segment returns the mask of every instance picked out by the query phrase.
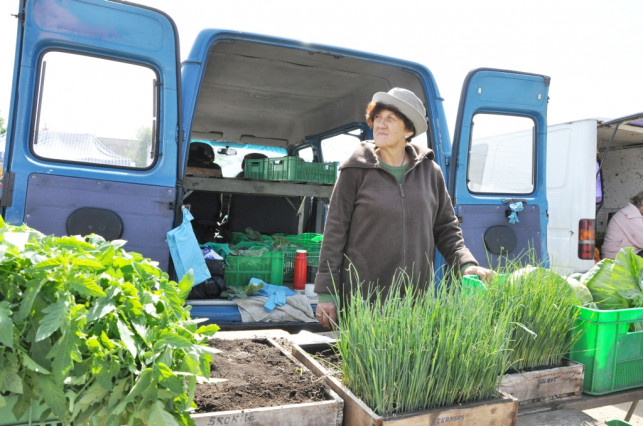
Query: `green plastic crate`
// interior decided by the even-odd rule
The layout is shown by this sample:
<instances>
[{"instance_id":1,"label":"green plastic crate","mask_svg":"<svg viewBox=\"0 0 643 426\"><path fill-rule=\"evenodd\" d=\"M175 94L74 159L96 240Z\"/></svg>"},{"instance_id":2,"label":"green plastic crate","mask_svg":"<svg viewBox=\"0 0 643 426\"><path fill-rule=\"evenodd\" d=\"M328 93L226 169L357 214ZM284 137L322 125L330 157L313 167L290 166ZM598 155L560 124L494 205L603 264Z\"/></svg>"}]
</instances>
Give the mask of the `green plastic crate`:
<instances>
[{"instance_id":1,"label":"green plastic crate","mask_svg":"<svg viewBox=\"0 0 643 426\"><path fill-rule=\"evenodd\" d=\"M583 392L588 394L599 395L643 386L643 331L630 331L630 324L637 322L643 322L643 308L635 308L615 310L599 310L581 307L576 323L583 333L581 338L572 348L570 352L570 359L585 365Z\"/></svg>"},{"instance_id":2,"label":"green plastic crate","mask_svg":"<svg viewBox=\"0 0 643 426\"><path fill-rule=\"evenodd\" d=\"M244 168L244 177L251 179L278 181L304 182L324 184L334 184L337 176L337 163L332 162L328 163L309 162L303 161L300 157L292 156L261 159L252 159L246 160Z\"/></svg>"},{"instance_id":3,"label":"green plastic crate","mask_svg":"<svg viewBox=\"0 0 643 426\"><path fill-rule=\"evenodd\" d=\"M289 282L293 280L295 275L295 258L297 255L297 250L306 250L306 258L308 261L308 271L306 279L309 283L315 282L315 277L319 263L319 253L321 249L321 240L315 240L315 236L319 236L321 234L301 234L295 239L287 238L292 243L296 246L289 246L284 248L284 280Z\"/></svg>"},{"instance_id":4,"label":"green plastic crate","mask_svg":"<svg viewBox=\"0 0 643 426\"><path fill-rule=\"evenodd\" d=\"M484 282L479 279L478 276L472 275L466 275L462 277L462 292L466 294L472 294L478 291L484 292L486 289Z\"/></svg>"},{"instance_id":5,"label":"green plastic crate","mask_svg":"<svg viewBox=\"0 0 643 426\"><path fill-rule=\"evenodd\" d=\"M246 286L251 278L258 278L269 284L278 285L283 285L284 257L284 252L267 252L260 256L226 256L227 263L224 275L226 286Z\"/></svg>"},{"instance_id":6,"label":"green plastic crate","mask_svg":"<svg viewBox=\"0 0 643 426\"><path fill-rule=\"evenodd\" d=\"M244 165L243 169L244 173L244 178L255 179L263 179L265 166L266 163L263 160L265 159L244 159Z\"/></svg>"}]
</instances>

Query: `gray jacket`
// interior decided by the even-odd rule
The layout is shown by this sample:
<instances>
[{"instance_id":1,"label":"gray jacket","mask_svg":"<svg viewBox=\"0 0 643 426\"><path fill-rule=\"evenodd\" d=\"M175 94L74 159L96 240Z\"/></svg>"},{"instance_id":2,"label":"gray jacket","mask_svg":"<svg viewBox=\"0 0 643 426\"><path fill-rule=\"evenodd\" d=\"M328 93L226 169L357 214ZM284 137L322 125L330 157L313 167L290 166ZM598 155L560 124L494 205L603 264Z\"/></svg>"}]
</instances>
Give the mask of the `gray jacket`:
<instances>
[{"instance_id":1,"label":"gray jacket","mask_svg":"<svg viewBox=\"0 0 643 426\"><path fill-rule=\"evenodd\" d=\"M411 161L401 183L381 165L373 141L364 141L339 168L340 173L332 193L319 260L319 267L315 282L315 292L322 294L333 293L336 285L340 294L350 291L350 283L356 283L355 273L349 279L349 264L353 265L364 293L373 282L386 293L394 275L398 269L404 270L413 277L413 282L425 288L432 278L434 254L436 247L450 265L459 267L467 263L479 264L465 246L441 169L434 160L434 151L414 144L406 144L406 151Z\"/></svg>"}]
</instances>

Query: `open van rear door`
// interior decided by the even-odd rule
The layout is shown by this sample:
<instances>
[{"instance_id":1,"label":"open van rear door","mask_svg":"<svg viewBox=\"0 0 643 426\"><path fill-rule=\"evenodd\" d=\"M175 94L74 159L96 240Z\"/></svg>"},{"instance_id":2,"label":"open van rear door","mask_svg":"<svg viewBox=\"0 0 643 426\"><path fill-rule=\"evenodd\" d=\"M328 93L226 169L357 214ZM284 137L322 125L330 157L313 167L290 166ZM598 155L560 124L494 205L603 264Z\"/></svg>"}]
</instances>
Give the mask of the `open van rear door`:
<instances>
[{"instance_id":1,"label":"open van rear door","mask_svg":"<svg viewBox=\"0 0 643 426\"><path fill-rule=\"evenodd\" d=\"M545 171L547 124L546 116L550 78L540 75L489 69L477 69L468 75L464 84L457 120L452 154L456 164L451 168L450 192L467 246L482 265L494 268L505 265L506 260L517 260L522 263L547 265L547 207Z\"/></svg>"},{"instance_id":2,"label":"open van rear door","mask_svg":"<svg viewBox=\"0 0 643 426\"><path fill-rule=\"evenodd\" d=\"M2 203L4 220L13 224L24 223L46 234L65 235L96 233L107 238L128 240L126 248L157 261L162 269L167 270L169 258L165 235L174 222L177 173L177 146L179 139L179 69L176 28L170 18L161 12L124 3L99 0L29 0L21 2L14 74L14 90L9 118Z\"/></svg>"}]
</instances>

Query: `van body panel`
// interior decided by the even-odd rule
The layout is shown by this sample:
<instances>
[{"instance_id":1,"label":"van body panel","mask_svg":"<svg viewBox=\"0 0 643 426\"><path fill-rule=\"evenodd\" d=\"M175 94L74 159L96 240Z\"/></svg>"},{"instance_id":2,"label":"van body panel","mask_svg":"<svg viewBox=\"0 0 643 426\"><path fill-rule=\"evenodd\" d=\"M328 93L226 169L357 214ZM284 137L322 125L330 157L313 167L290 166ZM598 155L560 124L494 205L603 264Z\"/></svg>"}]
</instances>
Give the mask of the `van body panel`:
<instances>
[{"instance_id":1,"label":"van body panel","mask_svg":"<svg viewBox=\"0 0 643 426\"><path fill-rule=\"evenodd\" d=\"M45 233L64 235L69 214L79 208L98 208L111 210L123 223L123 238L130 237L126 249L137 251L158 261L164 270L168 267L167 249L163 249L165 234L173 225L178 161L177 150L179 87L175 26L167 16L157 11L120 3L95 0L59 2L36 0L20 3L24 24L20 24L14 81L20 95L13 98L7 144L10 148L5 163L5 174L14 178L2 201L5 221L14 224L25 223ZM152 77L142 91L148 97L149 109L143 113L149 115L153 159L143 159L148 165L134 168L108 164L115 159L129 161L107 148L101 134L93 135L62 129L53 133L58 144L69 147L69 151L49 153L43 144L47 126L63 126L57 122L39 122L44 97L49 94L48 82L56 79L54 59L55 55L80 61L96 61L144 70ZM80 99L89 113L99 99ZM95 222L86 224L88 229L98 230L105 224L96 216ZM114 79L123 78L123 85L129 76L113 75ZM100 80L89 88L100 90ZM146 238L139 238L142 224ZM91 151L92 159L86 161L84 156ZM124 109L129 99L122 98ZM103 121L115 120L106 115ZM120 123L112 122L111 127L115 128ZM78 116L77 123L85 120Z\"/></svg>"},{"instance_id":2,"label":"van body panel","mask_svg":"<svg viewBox=\"0 0 643 426\"><path fill-rule=\"evenodd\" d=\"M548 126L547 178L547 194L549 210L549 219L547 235L551 269L560 274L566 275L575 272L588 271L594 264L594 259L580 259L578 255L579 233L579 222L583 219L595 220L596 180L596 158L597 120L583 120L574 122Z\"/></svg>"},{"instance_id":3,"label":"van body panel","mask_svg":"<svg viewBox=\"0 0 643 426\"><path fill-rule=\"evenodd\" d=\"M482 265L494 268L502 265L504 259L534 262L547 265L547 243L546 239L547 209L545 166L546 162L546 120L549 80L546 76L499 70L481 69L470 72L464 84L457 120L453 148L453 157L457 160L451 172L450 192L467 246ZM474 139L474 123L478 114L482 115L525 118L533 124L533 140L528 140L529 154L532 158L527 171L517 168L513 162L519 158L510 156L511 141L502 141L495 150L491 147L484 162L488 163L497 157L505 159L486 167L481 184L489 189L477 192L472 184L474 160L472 144ZM495 183L499 188L508 187L507 182L517 175L522 175L527 185L524 190L493 190ZM485 183L484 175L496 175L495 182ZM496 129L499 134L503 129ZM516 220L512 220L512 213Z\"/></svg>"}]
</instances>

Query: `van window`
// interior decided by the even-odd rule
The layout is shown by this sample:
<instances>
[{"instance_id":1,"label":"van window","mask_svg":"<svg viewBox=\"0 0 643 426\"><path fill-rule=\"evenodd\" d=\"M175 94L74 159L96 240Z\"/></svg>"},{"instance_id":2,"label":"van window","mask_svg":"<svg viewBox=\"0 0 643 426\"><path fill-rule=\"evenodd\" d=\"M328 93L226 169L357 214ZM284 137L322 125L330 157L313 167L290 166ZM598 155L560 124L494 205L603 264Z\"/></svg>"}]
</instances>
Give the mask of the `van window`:
<instances>
[{"instance_id":1,"label":"van window","mask_svg":"<svg viewBox=\"0 0 643 426\"><path fill-rule=\"evenodd\" d=\"M348 158L361 142L361 137L362 133L361 129L355 129L348 132L331 136L321 140L321 149L324 161L325 162L336 162L341 163Z\"/></svg>"},{"instance_id":2,"label":"van window","mask_svg":"<svg viewBox=\"0 0 643 426\"><path fill-rule=\"evenodd\" d=\"M36 118L31 143L33 154L44 159L66 162L91 164L127 168L149 168L154 161L153 154L159 151L155 149L156 119L155 103L156 93L156 73L149 68L134 64L66 52L51 51L44 54L41 60Z\"/></svg>"},{"instance_id":3,"label":"van window","mask_svg":"<svg viewBox=\"0 0 643 426\"><path fill-rule=\"evenodd\" d=\"M251 153L258 154L262 154L269 158L282 157L288 156L286 148L268 146L244 144L231 142L208 141L196 139L192 139L191 143L199 142L208 144L212 146L215 154L214 163L218 164L222 170L222 176L228 178L240 177L243 170L242 165L245 156Z\"/></svg>"},{"instance_id":4,"label":"van window","mask_svg":"<svg viewBox=\"0 0 643 426\"><path fill-rule=\"evenodd\" d=\"M528 194L533 192L535 187L535 126L533 120L526 117L483 113L474 115L472 126L467 177L467 187L473 193L516 194Z\"/></svg>"}]
</instances>

